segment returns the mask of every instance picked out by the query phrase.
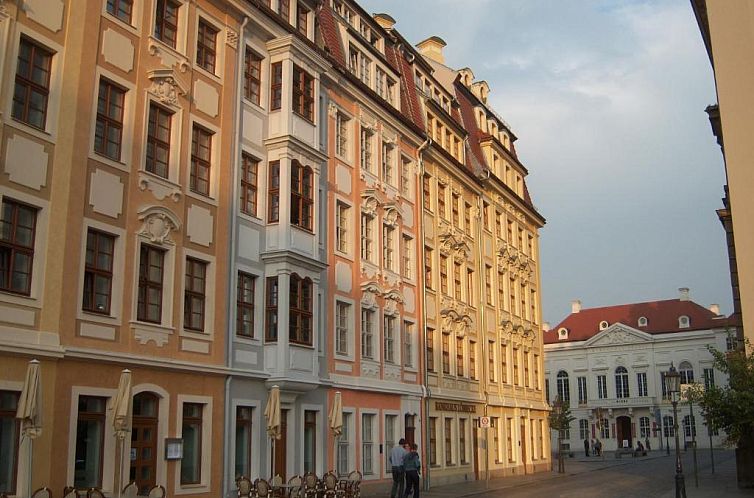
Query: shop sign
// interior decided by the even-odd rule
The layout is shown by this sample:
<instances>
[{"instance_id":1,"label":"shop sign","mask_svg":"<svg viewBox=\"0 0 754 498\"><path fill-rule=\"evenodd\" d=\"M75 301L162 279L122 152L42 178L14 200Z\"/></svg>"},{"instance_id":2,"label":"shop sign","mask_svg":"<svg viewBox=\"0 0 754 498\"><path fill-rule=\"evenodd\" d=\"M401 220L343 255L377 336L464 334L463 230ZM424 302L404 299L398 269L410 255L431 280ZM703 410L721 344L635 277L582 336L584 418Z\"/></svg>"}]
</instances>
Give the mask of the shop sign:
<instances>
[{"instance_id":1,"label":"shop sign","mask_svg":"<svg viewBox=\"0 0 754 498\"><path fill-rule=\"evenodd\" d=\"M476 413L476 405L472 405L456 403L436 402L435 405L435 409L438 411L450 411L470 413Z\"/></svg>"}]
</instances>

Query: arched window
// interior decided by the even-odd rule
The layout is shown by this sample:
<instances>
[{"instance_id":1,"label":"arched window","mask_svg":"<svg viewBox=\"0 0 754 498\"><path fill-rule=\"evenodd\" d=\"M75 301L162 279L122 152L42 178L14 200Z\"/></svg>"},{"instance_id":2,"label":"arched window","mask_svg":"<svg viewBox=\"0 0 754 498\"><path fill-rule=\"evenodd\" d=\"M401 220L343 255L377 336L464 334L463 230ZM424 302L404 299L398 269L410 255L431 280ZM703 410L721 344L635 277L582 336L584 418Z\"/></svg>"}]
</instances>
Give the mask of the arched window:
<instances>
[{"instance_id":1,"label":"arched window","mask_svg":"<svg viewBox=\"0 0 754 498\"><path fill-rule=\"evenodd\" d=\"M290 276L290 311L289 338L292 343L308 345L312 346L312 324L313 320L312 303L312 291L313 287L311 279L307 278L301 278L295 273Z\"/></svg>"},{"instance_id":2,"label":"arched window","mask_svg":"<svg viewBox=\"0 0 754 498\"><path fill-rule=\"evenodd\" d=\"M570 395L569 380L567 372L563 371L559 371L557 375L557 393L561 400L565 403L570 403Z\"/></svg>"},{"instance_id":3,"label":"arched window","mask_svg":"<svg viewBox=\"0 0 754 498\"><path fill-rule=\"evenodd\" d=\"M684 361L679 364L678 371L681 377L681 384L689 384L694 382L694 373L692 365L688 361Z\"/></svg>"},{"instance_id":4,"label":"arched window","mask_svg":"<svg viewBox=\"0 0 754 498\"><path fill-rule=\"evenodd\" d=\"M620 366L616 369L615 373L616 393L616 398L628 398L629 394L628 373L625 367Z\"/></svg>"},{"instance_id":5,"label":"arched window","mask_svg":"<svg viewBox=\"0 0 754 498\"><path fill-rule=\"evenodd\" d=\"M312 230L313 192L313 180L314 176L313 171L309 166L304 167L298 161L294 160L291 166L291 204L290 221L292 225L298 226L307 230Z\"/></svg>"},{"instance_id":6,"label":"arched window","mask_svg":"<svg viewBox=\"0 0 754 498\"><path fill-rule=\"evenodd\" d=\"M688 328L690 325L690 321L688 316L683 315L678 318L679 326L679 328Z\"/></svg>"}]
</instances>

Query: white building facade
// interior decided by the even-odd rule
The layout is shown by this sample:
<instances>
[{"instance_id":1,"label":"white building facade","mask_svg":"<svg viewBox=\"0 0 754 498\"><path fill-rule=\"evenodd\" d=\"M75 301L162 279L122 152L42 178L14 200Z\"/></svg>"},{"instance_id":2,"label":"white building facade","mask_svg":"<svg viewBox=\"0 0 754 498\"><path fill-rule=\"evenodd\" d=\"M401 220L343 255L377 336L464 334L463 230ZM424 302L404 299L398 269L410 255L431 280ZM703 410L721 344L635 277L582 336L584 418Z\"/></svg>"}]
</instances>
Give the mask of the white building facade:
<instances>
[{"instance_id":1,"label":"white building facade","mask_svg":"<svg viewBox=\"0 0 754 498\"><path fill-rule=\"evenodd\" d=\"M720 315L716 304L707 309L689 300L687 289L681 289L681 297L677 299L586 309L582 310L580 301L574 301L571 314L555 327L544 333L546 386L548 401L552 404L558 396L569 404L574 419L563 437L563 446L575 453L584 451L584 440L601 440L604 452L626 447L635 447L638 441L654 450L665 448L668 443L674 448L673 412L669 394L665 390L663 377L672 364L681 373L681 384L699 383L702 387L727 384L727 377L713 366L713 357L707 347L723 351L730 348L732 333L727 318ZM680 445L687 448L695 437L697 448L722 446L725 434L709 427L699 407L681 401L678 406L678 425ZM551 432L552 447L557 447L557 433Z\"/></svg>"}]
</instances>

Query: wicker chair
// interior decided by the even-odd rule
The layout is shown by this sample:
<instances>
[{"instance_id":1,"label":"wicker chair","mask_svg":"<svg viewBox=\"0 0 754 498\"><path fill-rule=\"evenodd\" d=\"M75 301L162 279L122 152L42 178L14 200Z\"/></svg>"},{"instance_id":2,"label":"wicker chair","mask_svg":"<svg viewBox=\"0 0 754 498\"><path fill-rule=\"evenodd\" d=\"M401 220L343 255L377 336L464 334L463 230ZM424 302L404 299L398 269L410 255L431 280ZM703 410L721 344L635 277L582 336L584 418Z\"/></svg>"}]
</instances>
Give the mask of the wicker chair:
<instances>
[{"instance_id":1,"label":"wicker chair","mask_svg":"<svg viewBox=\"0 0 754 498\"><path fill-rule=\"evenodd\" d=\"M237 486L238 498L251 498L253 485L251 481L247 478L241 475L236 481Z\"/></svg>"},{"instance_id":2,"label":"wicker chair","mask_svg":"<svg viewBox=\"0 0 754 498\"><path fill-rule=\"evenodd\" d=\"M339 484L338 478L334 472L330 471L325 474L322 479L322 487L321 491L324 498L340 498L345 496L344 492Z\"/></svg>"},{"instance_id":3,"label":"wicker chair","mask_svg":"<svg viewBox=\"0 0 754 498\"><path fill-rule=\"evenodd\" d=\"M32 498L52 498L52 491L47 487L43 487L38 489L32 493Z\"/></svg>"},{"instance_id":4,"label":"wicker chair","mask_svg":"<svg viewBox=\"0 0 754 498\"><path fill-rule=\"evenodd\" d=\"M347 495L351 498L360 498L360 484L362 480L362 472L355 470L349 473L347 481L348 485Z\"/></svg>"},{"instance_id":5,"label":"wicker chair","mask_svg":"<svg viewBox=\"0 0 754 498\"><path fill-rule=\"evenodd\" d=\"M252 498L266 498L270 497L270 484L264 479L259 478L254 481Z\"/></svg>"},{"instance_id":6,"label":"wicker chair","mask_svg":"<svg viewBox=\"0 0 754 498\"><path fill-rule=\"evenodd\" d=\"M79 498L79 493L75 487L71 486L65 486L63 492L63 498ZM37 497L35 498L39 498L41 497Z\"/></svg>"},{"instance_id":7,"label":"wicker chair","mask_svg":"<svg viewBox=\"0 0 754 498\"><path fill-rule=\"evenodd\" d=\"M105 498L105 497L104 493L98 488L93 488L95 487L87 489L86 498Z\"/></svg>"},{"instance_id":8,"label":"wicker chair","mask_svg":"<svg viewBox=\"0 0 754 498\"><path fill-rule=\"evenodd\" d=\"M136 498L138 493L138 487L134 481L132 481L123 488L121 496L123 498Z\"/></svg>"},{"instance_id":9,"label":"wicker chair","mask_svg":"<svg viewBox=\"0 0 754 498\"><path fill-rule=\"evenodd\" d=\"M309 472L304 475L303 479L302 498L318 498L321 488L321 482L313 472Z\"/></svg>"},{"instance_id":10,"label":"wicker chair","mask_svg":"<svg viewBox=\"0 0 754 498\"><path fill-rule=\"evenodd\" d=\"M288 480L288 485L287 494L288 498L301 498L303 482L301 476L295 475Z\"/></svg>"},{"instance_id":11,"label":"wicker chair","mask_svg":"<svg viewBox=\"0 0 754 498\"><path fill-rule=\"evenodd\" d=\"M148 498L165 498L166 492L165 488L161 485L155 485L150 489L148 494Z\"/></svg>"}]
</instances>

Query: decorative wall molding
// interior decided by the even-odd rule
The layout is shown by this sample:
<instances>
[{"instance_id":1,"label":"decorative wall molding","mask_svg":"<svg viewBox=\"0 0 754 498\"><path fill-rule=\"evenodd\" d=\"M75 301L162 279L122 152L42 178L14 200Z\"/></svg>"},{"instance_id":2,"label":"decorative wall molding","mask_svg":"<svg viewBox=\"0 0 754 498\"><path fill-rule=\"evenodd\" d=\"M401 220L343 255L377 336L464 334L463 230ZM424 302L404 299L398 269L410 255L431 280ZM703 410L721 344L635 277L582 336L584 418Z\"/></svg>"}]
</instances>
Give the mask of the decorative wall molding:
<instances>
[{"instance_id":1,"label":"decorative wall molding","mask_svg":"<svg viewBox=\"0 0 754 498\"><path fill-rule=\"evenodd\" d=\"M226 26L225 31L226 29L226 44L232 48L237 50L238 44L239 36L238 32L229 27Z\"/></svg>"},{"instance_id":2,"label":"decorative wall molding","mask_svg":"<svg viewBox=\"0 0 754 498\"><path fill-rule=\"evenodd\" d=\"M184 97L187 93L187 88L177 77L173 69L158 69L147 72L148 78L153 82L148 92L155 96L160 103L176 106L178 102L178 97Z\"/></svg>"},{"instance_id":3,"label":"decorative wall molding","mask_svg":"<svg viewBox=\"0 0 754 498\"><path fill-rule=\"evenodd\" d=\"M140 172L140 174L138 186L141 191L150 190L157 200L162 200L168 197L175 203L179 202L182 195L180 187L166 180L160 180Z\"/></svg>"},{"instance_id":4,"label":"decorative wall molding","mask_svg":"<svg viewBox=\"0 0 754 498\"><path fill-rule=\"evenodd\" d=\"M175 243L170 237L172 232L180 230L181 223L177 216L171 211L161 206L148 206L138 211L140 221L143 222L138 234L147 238L150 242L162 245L167 244L174 245Z\"/></svg>"}]
</instances>

